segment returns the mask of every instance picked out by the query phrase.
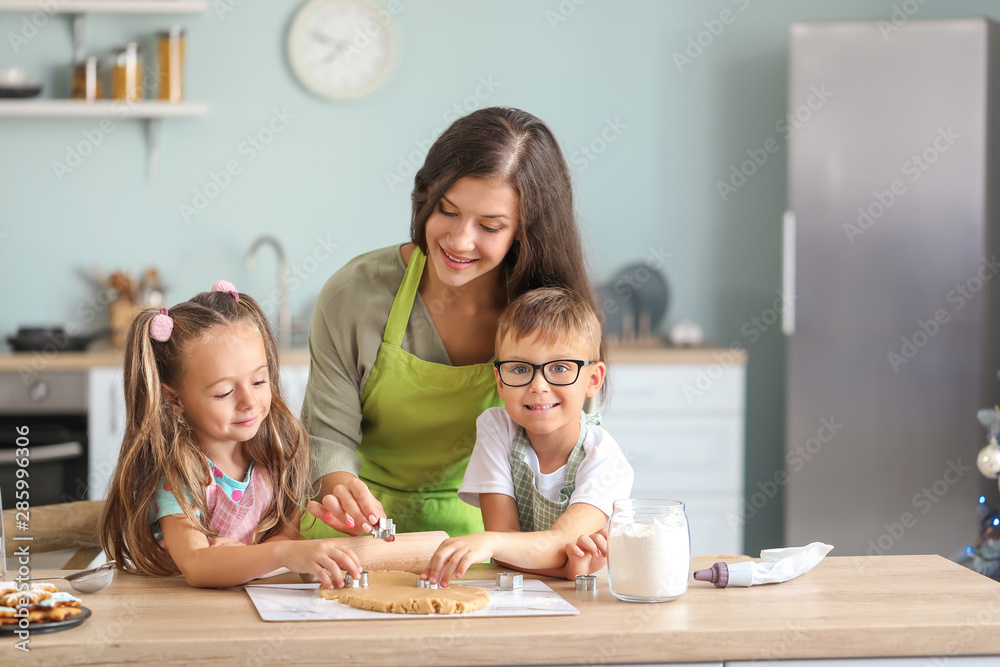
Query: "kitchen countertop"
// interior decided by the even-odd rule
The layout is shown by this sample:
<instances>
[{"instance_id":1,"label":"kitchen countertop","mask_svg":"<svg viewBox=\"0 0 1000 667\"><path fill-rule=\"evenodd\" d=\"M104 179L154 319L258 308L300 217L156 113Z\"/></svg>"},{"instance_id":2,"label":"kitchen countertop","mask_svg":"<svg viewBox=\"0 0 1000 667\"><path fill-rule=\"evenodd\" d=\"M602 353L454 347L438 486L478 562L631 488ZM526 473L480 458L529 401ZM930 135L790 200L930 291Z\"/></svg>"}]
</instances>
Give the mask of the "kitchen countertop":
<instances>
[{"instance_id":1,"label":"kitchen countertop","mask_svg":"<svg viewBox=\"0 0 1000 667\"><path fill-rule=\"evenodd\" d=\"M600 574L597 595L576 593L572 581L545 579L546 583L581 611L578 616L510 618L451 618L432 620L323 621L270 623L262 621L243 589L191 589L179 578L157 579L119 574L110 588L83 598L94 615L79 628L30 637L30 654L13 653L16 663L59 664L131 664L148 661L163 664L269 664L287 661L299 664L442 665L546 664L756 660L898 656L1000 655L1000 584L938 556L880 556L876 557L828 557L809 573L783 584L718 590L705 582L692 582L687 594L672 603L632 604L617 601L609 592L606 574ZM497 568L477 564L466 576L471 579L492 579ZM0 651L7 664L17 638L2 637ZM693 558L692 569L707 568L717 557ZM293 574L267 581L285 583L298 580Z\"/></svg>"},{"instance_id":2,"label":"kitchen countertop","mask_svg":"<svg viewBox=\"0 0 1000 667\"><path fill-rule=\"evenodd\" d=\"M702 347L686 348L639 344L632 346L621 345L609 347L609 360L611 364L620 363L712 364L719 364L726 366L746 364L746 351L741 349ZM85 371L95 367L113 367L122 365L123 353L115 350L105 349L85 352L42 353L36 352L12 353L0 353L0 372L58 372ZM306 365L310 362L308 350L303 348L280 351L282 364L297 365Z\"/></svg>"}]
</instances>

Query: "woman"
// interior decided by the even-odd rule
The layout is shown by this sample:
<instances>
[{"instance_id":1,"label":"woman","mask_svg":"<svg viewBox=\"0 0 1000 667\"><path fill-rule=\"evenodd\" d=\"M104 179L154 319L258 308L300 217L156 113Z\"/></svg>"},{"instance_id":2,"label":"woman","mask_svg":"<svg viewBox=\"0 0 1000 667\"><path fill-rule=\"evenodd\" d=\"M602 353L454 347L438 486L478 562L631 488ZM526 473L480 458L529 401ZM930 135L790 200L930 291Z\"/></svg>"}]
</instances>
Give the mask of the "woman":
<instances>
[{"instance_id":1,"label":"woman","mask_svg":"<svg viewBox=\"0 0 1000 667\"><path fill-rule=\"evenodd\" d=\"M452 537L484 530L479 511L459 500L456 494L475 441L475 419L487 408L501 405L491 363L498 316L511 298L536 287L559 285L590 294L573 207L569 171L553 134L538 118L517 109L487 108L455 121L435 142L416 178L412 199L411 243L370 252L351 261L329 280L320 294L310 329L311 367L302 416L309 434L312 475L320 501L308 504L317 521L305 519L302 532L309 537L367 533L379 517L392 517L399 532L445 529Z\"/></svg>"}]
</instances>

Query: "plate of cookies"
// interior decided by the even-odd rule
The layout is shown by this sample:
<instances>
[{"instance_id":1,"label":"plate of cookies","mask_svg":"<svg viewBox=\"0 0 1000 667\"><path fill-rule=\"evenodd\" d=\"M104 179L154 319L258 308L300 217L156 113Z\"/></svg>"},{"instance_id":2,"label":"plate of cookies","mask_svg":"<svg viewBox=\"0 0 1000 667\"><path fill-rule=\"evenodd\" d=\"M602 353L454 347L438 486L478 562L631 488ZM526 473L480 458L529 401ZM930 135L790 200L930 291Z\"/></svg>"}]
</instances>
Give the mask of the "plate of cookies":
<instances>
[{"instance_id":1,"label":"plate of cookies","mask_svg":"<svg viewBox=\"0 0 1000 667\"><path fill-rule=\"evenodd\" d=\"M23 610L27 610L28 630L33 634L56 632L78 626L91 616L91 610L83 606L80 599L68 593L59 591L55 585L48 583L31 583L27 590L19 590L15 582L0 582L0 635L12 635L26 628L21 627L20 622L25 617Z\"/></svg>"}]
</instances>

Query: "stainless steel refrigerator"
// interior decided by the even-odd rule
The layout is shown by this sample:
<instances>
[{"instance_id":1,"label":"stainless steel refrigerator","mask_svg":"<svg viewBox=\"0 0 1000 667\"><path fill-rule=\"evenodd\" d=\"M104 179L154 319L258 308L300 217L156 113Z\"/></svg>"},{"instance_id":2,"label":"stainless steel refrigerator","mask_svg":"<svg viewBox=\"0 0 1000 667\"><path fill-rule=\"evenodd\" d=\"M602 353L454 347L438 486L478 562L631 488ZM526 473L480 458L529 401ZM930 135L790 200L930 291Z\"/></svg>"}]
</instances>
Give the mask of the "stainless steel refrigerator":
<instances>
[{"instance_id":1,"label":"stainless steel refrigerator","mask_svg":"<svg viewBox=\"0 0 1000 667\"><path fill-rule=\"evenodd\" d=\"M987 440L975 412L1000 402L1000 257L997 221L1000 65L997 26L987 20L905 21L794 24L791 28L788 116L777 124L788 137L788 209L784 222L784 329L787 336L787 374L785 471L776 471L774 480L785 485L785 543L798 546L817 539L835 545L834 555L936 553L949 556L973 542L979 531L978 496L996 499L997 485L979 474L974 459Z\"/></svg>"}]
</instances>

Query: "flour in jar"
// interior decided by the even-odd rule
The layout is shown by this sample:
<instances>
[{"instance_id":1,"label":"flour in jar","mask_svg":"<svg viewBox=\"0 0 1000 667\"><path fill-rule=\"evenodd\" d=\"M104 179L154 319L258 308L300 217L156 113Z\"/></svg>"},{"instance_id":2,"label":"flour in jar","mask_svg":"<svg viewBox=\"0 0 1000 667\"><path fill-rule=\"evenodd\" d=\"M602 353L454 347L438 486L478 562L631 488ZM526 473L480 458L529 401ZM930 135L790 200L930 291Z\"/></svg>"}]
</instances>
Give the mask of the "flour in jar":
<instances>
[{"instance_id":1,"label":"flour in jar","mask_svg":"<svg viewBox=\"0 0 1000 667\"><path fill-rule=\"evenodd\" d=\"M690 565L690 541L687 522L683 520L658 520L648 523L612 523L609 535L609 573L612 590L618 596L666 601L682 596L687 590Z\"/></svg>"}]
</instances>

